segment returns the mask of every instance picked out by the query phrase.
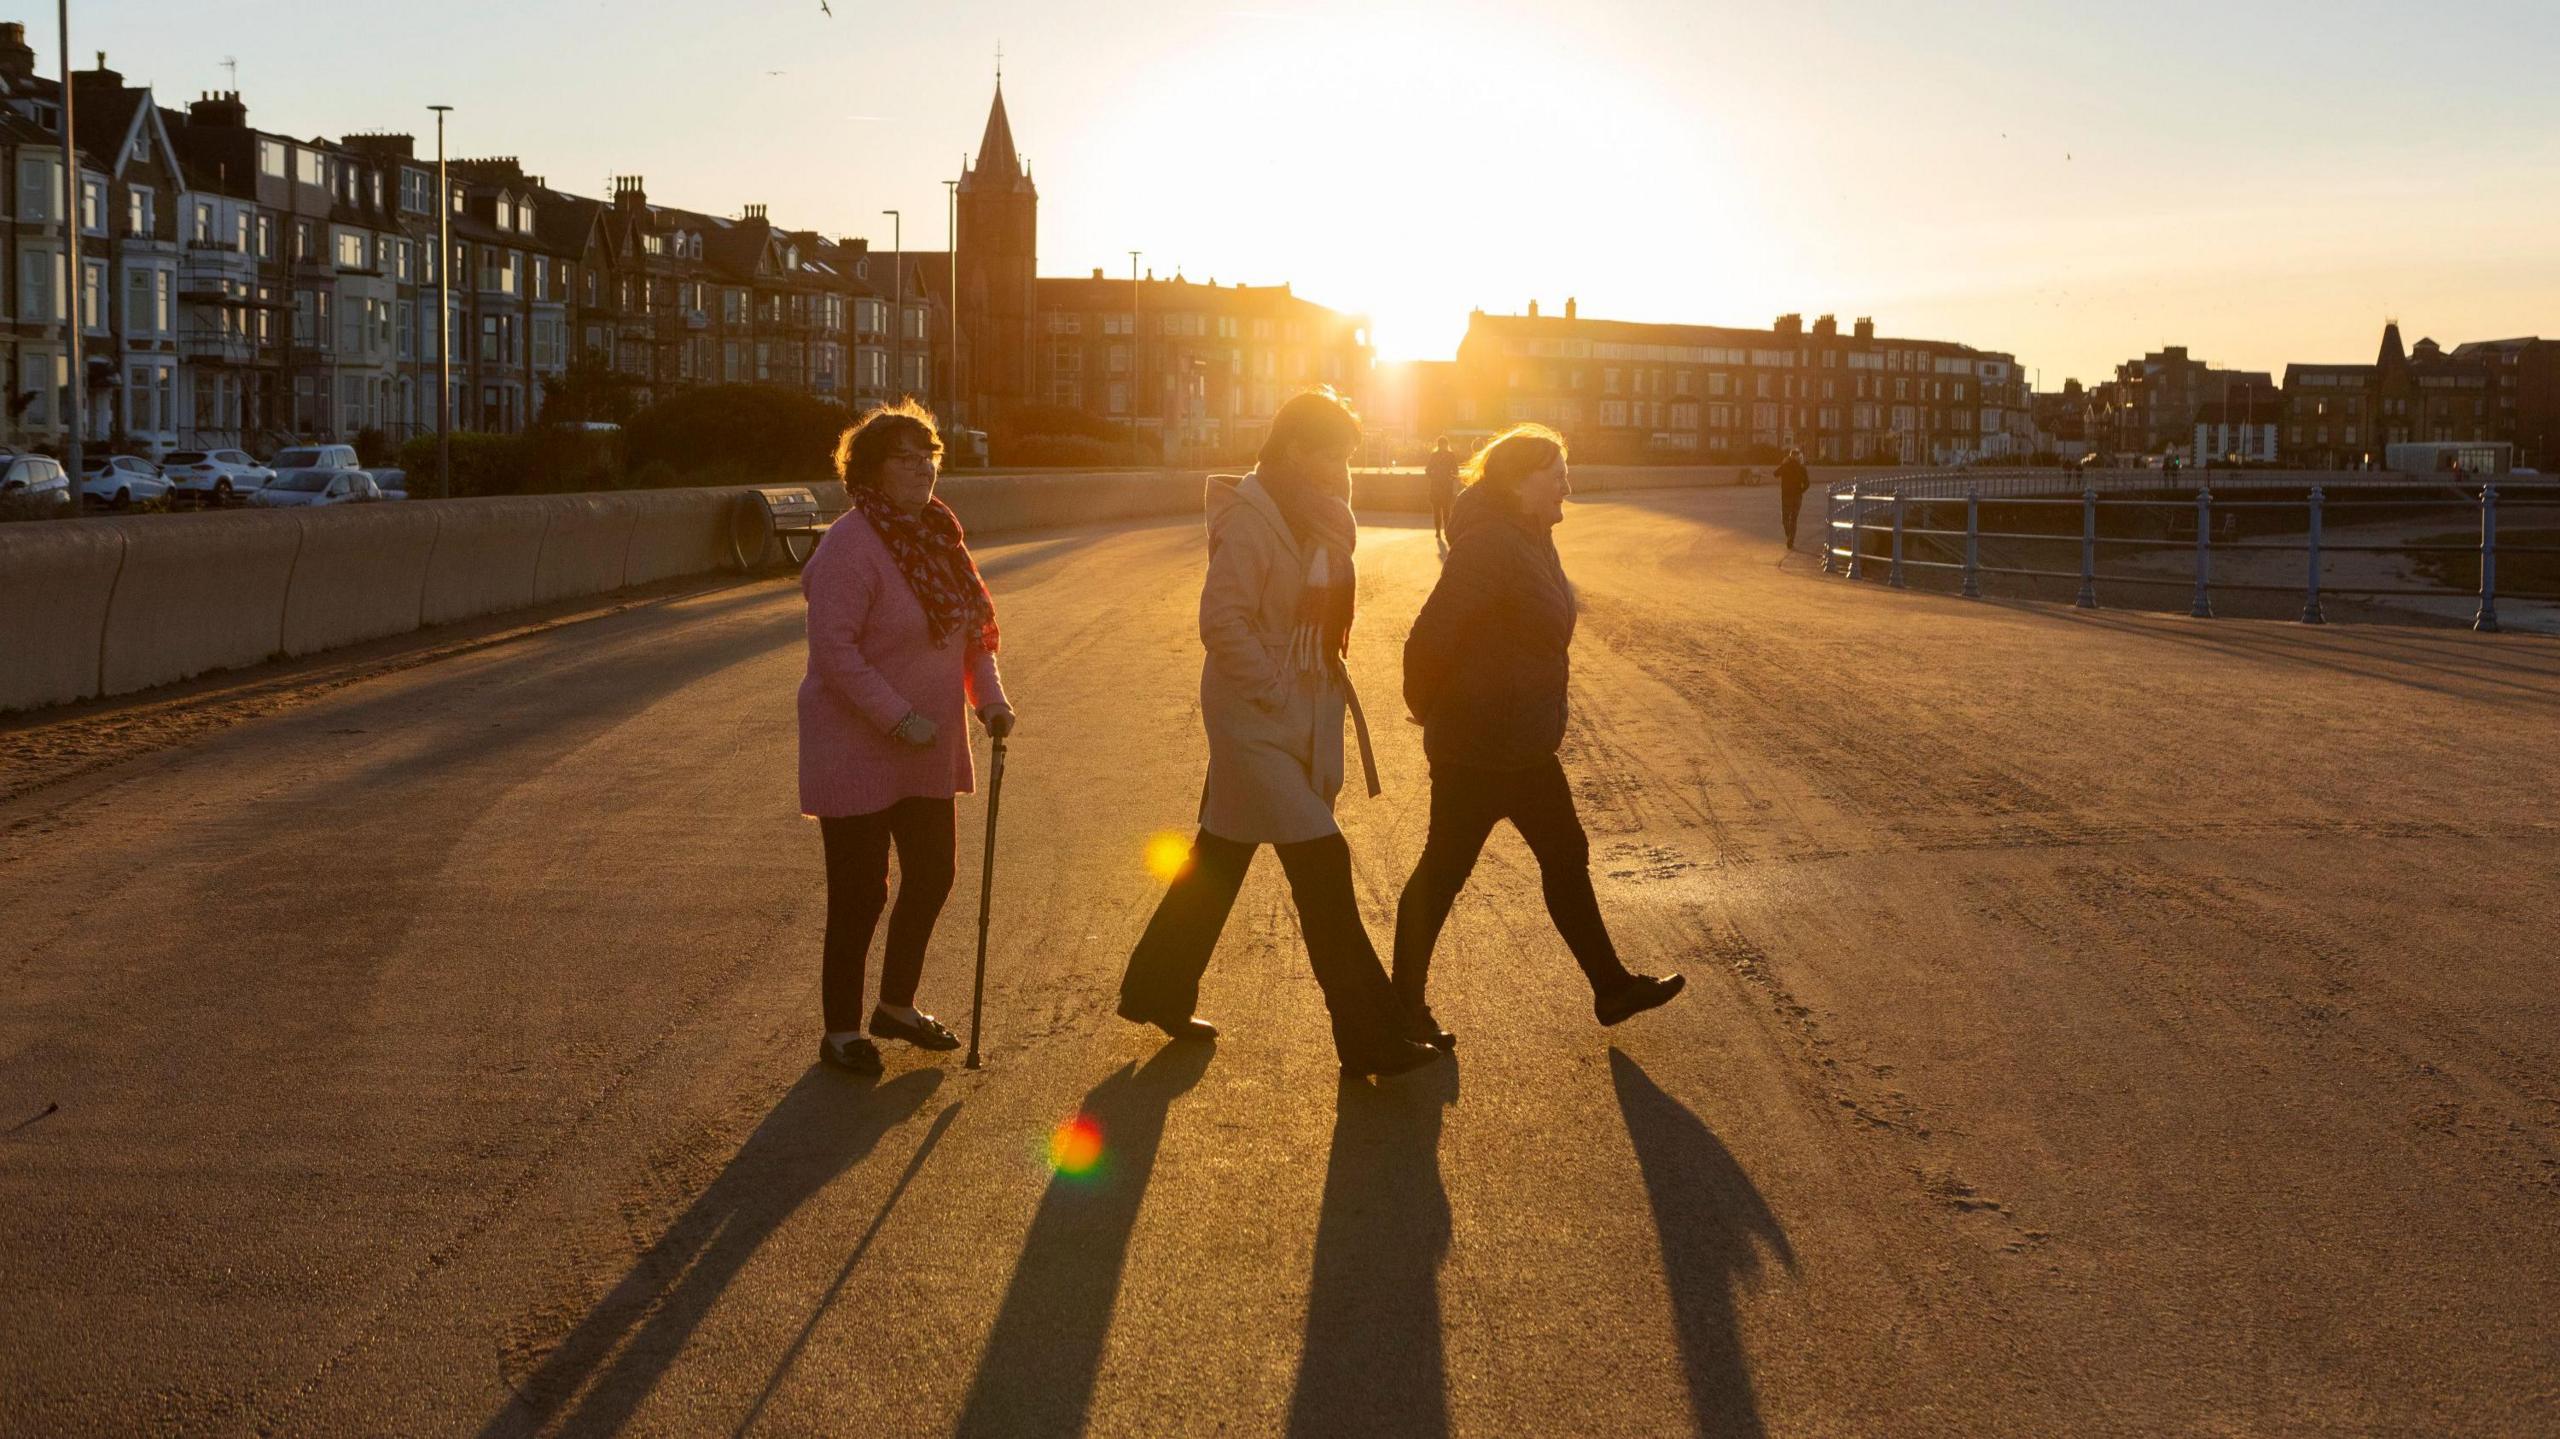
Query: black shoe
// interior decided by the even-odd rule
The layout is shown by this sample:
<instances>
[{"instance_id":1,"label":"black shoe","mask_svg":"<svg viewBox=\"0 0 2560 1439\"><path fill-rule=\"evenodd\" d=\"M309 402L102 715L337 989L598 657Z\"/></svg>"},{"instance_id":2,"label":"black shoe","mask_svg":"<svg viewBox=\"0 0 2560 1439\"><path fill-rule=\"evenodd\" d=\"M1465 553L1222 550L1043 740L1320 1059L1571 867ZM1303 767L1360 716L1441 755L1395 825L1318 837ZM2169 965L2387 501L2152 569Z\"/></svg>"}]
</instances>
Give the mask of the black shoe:
<instances>
[{"instance_id":1,"label":"black shoe","mask_svg":"<svg viewBox=\"0 0 2560 1439\"><path fill-rule=\"evenodd\" d=\"M820 1062L860 1075L877 1076L884 1072L884 1064L878 1048L870 1040L856 1036L840 1041L821 1036Z\"/></svg>"},{"instance_id":2,"label":"black shoe","mask_svg":"<svg viewBox=\"0 0 2560 1439\"><path fill-rule=\"evenodd\" d=\"M1595 997L1594 1010L1598 1022L1604 1026L1614 1026L1637 1014L1664 1004L1681 992L1686 983L1682 975L1675 973L1659 977L1631 975L1625 981Z\"/></svg>"},{"instance_id":3,"label":"black shoe","mask_svg":"<svg viewBox=\"0 0 2560 1439\"><path fill-rule=\"evenodd\" d=\"M1383 1078L1412 1071L1444 1057L1446 1051L1410 1040L1390 1037L1365 1046L1355 1053L1341 1059L1341 1075L1348 1079L1371 1077Z\"/></svg>"},{"instance_id":4,"label":"black shoe","mask_svg":"<svg viewBox=\"0 0 2560 1439\"><path fill-rule=\"evenodd\" d=\"M1453 1033L1443 1028L1426 1004L1411 1005L1407 1037L1442 1051L1453 1051L1458 1039Z\"/></svg>"},{"instance_id":5,"label":"black shoe","mask_svg":"<svg viewBox=\"0 0 2560 1439\"><path fill-rule=\"evenodd\" d=\"M876 1008L867 1026L870 1035L877 1038L902 1040L919 1048L937 1051L957 1050L961 1044L956 1035L932 1016L919 1012L918 1021L911 1023Z\"/></svg>"},{"instance_id":6,"label":"black shoe","mask_svg":"<svg viewBox=\"0 0 2560 1439\"><path fill-rule=\"evenodd\" d=\"M1165 1018L1140 1012L1124 1000L1116 1011L1119 1018L1156 1027L1173 1040L1205 1042L1217 1040L1221 1032L1214 1024L1194 1016L1178 1018Z\"/></svg>"}]
</instances>

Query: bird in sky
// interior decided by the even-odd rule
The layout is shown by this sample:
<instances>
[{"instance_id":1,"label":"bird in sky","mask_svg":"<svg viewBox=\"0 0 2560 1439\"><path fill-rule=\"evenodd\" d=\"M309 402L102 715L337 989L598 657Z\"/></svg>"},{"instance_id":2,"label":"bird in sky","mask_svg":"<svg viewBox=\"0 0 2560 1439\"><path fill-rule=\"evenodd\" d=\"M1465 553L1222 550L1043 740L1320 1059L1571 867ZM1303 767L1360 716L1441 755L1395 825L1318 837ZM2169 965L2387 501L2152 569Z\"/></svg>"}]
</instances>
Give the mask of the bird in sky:
<instances>
[{"instance_id":1,"label":"bird in sky","mask_svg":"<svg viewBox=\"0 0 2560 1439\"><path fill-rule=\"evenodd\" d=\"M832 10L827 0L819 0L819 6L823 14L829 18L832 18Z\"/></svg>"}]
</instances>

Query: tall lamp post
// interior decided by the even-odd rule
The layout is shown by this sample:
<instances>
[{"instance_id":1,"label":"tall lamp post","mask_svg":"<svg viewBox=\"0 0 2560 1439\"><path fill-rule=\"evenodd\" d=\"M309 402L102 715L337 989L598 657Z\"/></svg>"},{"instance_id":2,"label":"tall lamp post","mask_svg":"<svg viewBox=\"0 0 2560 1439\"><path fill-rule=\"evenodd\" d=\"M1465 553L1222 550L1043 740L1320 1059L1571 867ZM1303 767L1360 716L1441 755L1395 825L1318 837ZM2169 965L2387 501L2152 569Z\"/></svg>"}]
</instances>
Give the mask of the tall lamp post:
<instances>
[{"instance_id":1,"label":"tall lamp post","mask_svg":"<svg viewBox=\"0 0 2560 1439\"><path fill-rule=\"evenodd\" d=\"M947 392L944 402L953 408L953 418L959 418L957 397L962 389L959 362L956 268L956 193L959 181L944 180L947 195L946 233L948 346L946 357Z\"/></svg>"},{"instance_id":2,"label":"tall lamp post","mask_svg":"<svg viewBox=\"0 0 2560 1439\"><path fill-rule=\"evenodd\" d=\"M1130 336L1131 403L1129 413L1132 431L1136 428L1135 421L1145 403L1144 388L1142 380L1141 345L1139 334L1139 310L1141 293L1139 278L1139 262L1142 251L1133 249L1129 253L1131 260L1132 300Z\"/></svg>"},{"instance_id":3,"label":"tall lamp post","mask_svg":"<svg viewBox=\"0 0 2560 1439\"><path fill-rule=\"evenodd\" d=\"M82 298L85 267L79 246L79 206L80 166L74 136L74 96L68 32L68 0L57 0L60 46L59 64L63 174L64 263L61 274L65 289L66 425L64 456L72 514L76 517L83 506L83 443L87 376L82 348Z\"/></svg>"},{"instance_id":4,"label":"tall lamp post","mask_svg":"<svg viewBox=\"0 0 2560 1439\"><path fill-rule=\"evenodd\" d=\"M453 257L449 229L451 208L446 167L445 118L452 106L440 104L428 106L436 114L437 134L438 294L438 327L439 385L437 394L438 474L438 497L451 497L450 439L453 326L450 299L450 269Z\"/></svg>"},{"instance_id":5,"label":"tall lamp post","mask_svg":"<svg viewBox=\"0 0 2560 1439\"><path fill-rule=\"evenodd\" d=\"M899 210L891 209L881 212L893 220L893 247L891 324L893 344L893 359L890 391L897 397L904 398L903 343L904 315L902 221Z\"/></svg>"}]
</instances>

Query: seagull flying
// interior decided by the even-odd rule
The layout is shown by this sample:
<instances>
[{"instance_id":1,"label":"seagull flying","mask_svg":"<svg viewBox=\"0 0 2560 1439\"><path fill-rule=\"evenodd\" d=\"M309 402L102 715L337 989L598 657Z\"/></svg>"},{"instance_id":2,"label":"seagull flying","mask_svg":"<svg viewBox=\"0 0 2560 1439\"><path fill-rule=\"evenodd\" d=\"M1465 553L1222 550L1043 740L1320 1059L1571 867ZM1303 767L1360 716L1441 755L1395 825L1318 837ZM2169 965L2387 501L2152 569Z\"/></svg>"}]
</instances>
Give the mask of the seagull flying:
<instances>
[{"instance_id":1,"label":"seagull flying","mask_svg":"<svg viewBox=\"0 0 2560 1439\"><path fill-rule=\"evenodd\" d=\"M819 0L820 9L828 18L832 18L832 10L827 0Z\"/></svg>"}]
</instances>

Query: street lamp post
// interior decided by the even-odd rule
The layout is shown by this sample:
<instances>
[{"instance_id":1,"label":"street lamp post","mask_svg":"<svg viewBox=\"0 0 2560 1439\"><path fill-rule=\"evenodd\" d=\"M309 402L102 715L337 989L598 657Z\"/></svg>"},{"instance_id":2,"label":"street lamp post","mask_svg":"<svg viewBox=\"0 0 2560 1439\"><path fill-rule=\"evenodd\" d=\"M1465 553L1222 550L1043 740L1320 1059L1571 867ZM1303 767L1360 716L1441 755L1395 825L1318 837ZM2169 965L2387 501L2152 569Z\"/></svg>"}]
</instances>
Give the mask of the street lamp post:
<instances>
[{"instance_id":1,"label":"street lamp post","mask_svg":"<svg viewBox=\"0 0 2560 1439\"><path fill-rule=\"evenodd\" d=\"M962 390L959 356L956 268L957 239L956 234L956 193L959 182L955 179L943 181L947 193L946 238L948 329L946 363L947 377L945 403L958 412L957 398Z\"/></svg>"},{"instance_id":2,"label":"street lamp post","mask_svg":"<svg viewBox=\"0 0 2560 1439\"><path fill-rule=\"evenodd\" d=\"M82 298L85 268L79 247L79 204L80 168L74 137L74 99L68 30L68 0L57 0L60 46L59 64L63 169L63 205L64 261L61 273L65 290L66 436L63 453L72 515L78 516L83 504L83 432L85 423L86 371L82 348Z\"/></svg>"},{"instance_id":3,"label":"street lamp post","mask_svg":"<svg viewBox=\"0 0 2560 1439\"><path fill-rule=\"evenodd\" d=\"M436 268L438 279L438 329L439 385L437 394L438 476L437 497L451 498L450 429L452 394L452 357L453 329L450 296L450 269L452 261L449 226L451 209L446 167L445 118L452 106L439 104L427 107L437 115L437 178L438 248Z\"/></svg>"},{"instance_id":4,"label":"street lamp post","mask_svg":"<svg viewBox=\"0 0 2560 1439\"><path fill-rule=\"evenodd\" d=\"M903 359L903 267L902 222L899 210L892 209L881 212L893 220L893 262L890 287L892 292L891 321L893 348L891 391L903 397L904 384Z\"/></svg>"},{"instance_id":5,"label":"street lamp post","mask_svg":"<svg viewBox=\"0 0 2560 1439\"><path fill-rule=\"evenodd\" d=\"M1139 306L1142 293L1139 282L1139 262L1142 251L1133 249L1129 253L1131 260L1132 301L1130 336L1131 403L1128 412L1132 430L1145 404L1139 332Z\"/></svg>"}]
</instances>

